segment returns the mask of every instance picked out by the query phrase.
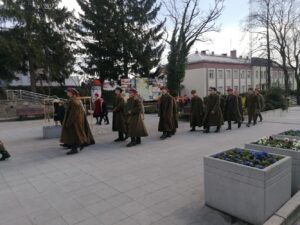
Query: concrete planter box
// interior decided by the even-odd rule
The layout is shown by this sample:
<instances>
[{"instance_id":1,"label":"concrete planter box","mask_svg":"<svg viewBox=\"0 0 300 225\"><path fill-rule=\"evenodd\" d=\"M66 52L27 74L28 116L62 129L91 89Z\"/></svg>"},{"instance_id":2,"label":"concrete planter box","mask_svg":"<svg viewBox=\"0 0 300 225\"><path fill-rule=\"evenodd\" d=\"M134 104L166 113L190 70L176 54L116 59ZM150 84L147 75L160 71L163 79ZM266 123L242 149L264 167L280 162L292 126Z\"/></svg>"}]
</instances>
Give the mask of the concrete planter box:
<instances>
[{"instance_id":1,"label":"concrete planter box","mask_svg":"<svg viewBox=\"0 0 300 225\"><path fill-rule=\"evenodd\" d=\"M205 199L206 205L222 211L252 224L261 225L281 207L284 203L290 199L291 195L291 157L285 157L272 165L263 169L259 169L238 164L211 157L204 157L204 177Z\"/></svg>"},{"instance_id":2,"label":"concrete planter box","mask_svg":"<svg viewBox=\"0 0 300 225\"><path fill-rule=\"evenodd\" d=\"M295 136L285 135L284 132L276 135L272 135L275 139L279 139L282 140L286 138L291 139L289 140L297 139L295 140L300 140L300 136Z\"/></svg>"},{"instance_id":3,"label":"concrete planter box","mask_svg":"<svg viewBox=\"0 0 300 225\"><path fill-rule=\"evenodd\" d=\"M43 129L43 138L45 139L49 139L60 138L61 132L61 126L44 126Z\"/></svg>"},{"instance_id":4,"label":"concrete planter box","mask_svg":"<svg viewBox=\"0 0 300 225\"><path fill-rule=\"evenodd\" d=\"M295 151L291 150L273 147L259 145L257 144L247 144L246 143L245 148L250 149L264 151L271 153L288 156L292 158L292 194L295 194L299 189L300 191L300 152Z\"/></svg>"}]
</instances>

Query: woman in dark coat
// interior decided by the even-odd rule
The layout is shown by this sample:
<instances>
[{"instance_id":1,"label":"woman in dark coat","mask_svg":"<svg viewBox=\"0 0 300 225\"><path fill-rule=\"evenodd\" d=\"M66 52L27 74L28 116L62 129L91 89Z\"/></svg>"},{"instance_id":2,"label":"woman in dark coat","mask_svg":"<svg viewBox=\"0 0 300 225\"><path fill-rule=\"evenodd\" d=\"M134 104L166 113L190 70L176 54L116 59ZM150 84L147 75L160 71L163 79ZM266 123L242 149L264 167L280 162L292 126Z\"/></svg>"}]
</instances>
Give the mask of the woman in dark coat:
<instances>
[{"instance_id":1,"label":"woman in dark coat","mask_svg":"<svg viewBox=\"0 0 300 225\"><path fill-rule=\"evenodd\" d=\"M220 132L220 129L224 122L222 112L220 106L220 97L216 92L216 88L212 87L209 90L209 94L206 99L205 104L206 102L205 108L205 112L203 121L204 121L205 134L210 132L210 128L211 126L215 126L218 128L214 131L217 133Z\"/></svg>"},{"instance_id":2,"label":"woman in dark coat","mask_svg":"<svg viewBox=\"0 0 300 225\"><path fill-rule=\"evenodd\" d=\"M204 108L202 99L198 96L195 90L192 90L191 92L192 96L191 101L190 121L190 125L192 129L190 131L192 132L196 130L196 126L201 127L203 124L203 120Z\"/></svg>"},{"instance_id":3,"label":"woman in dark coat","mask_svg":"<svg viewBox=\"0 0 300 225\"><path fill-rule=\"evenodd\" d=\"M54 121L57 126L59 121L62 126L62 124L64 119L65 109L62 101L58 100L54 100L53 104L54 108Z\"/></svg>"},{"instance_id":4,"label":"woman in dark coat","mask_svg":"<svg viewBox=\"0 0 300 225\"><path fill-rule=\"evenodd\" d=\"M128 137L131 137L131 141L127 146L127 147L131 147L136 145L141 144L141 137L145 137L149 135L144 124L142 116L142 107L143 109L141 102L137 96L137 91L134 89L130 89L129 94L129 98L126 104L126 111L125 111L127 118L127 132Z\"/></svg>"},{"instance_id":5,"label":"woman in dark coat","mask_svg":"<svg viewBox=\"0 0 300 225\"><path fill-rule=\"evenodd\" d=\"M116 87L115 93L116 95L113 107L113 123L112 127L113 131L119 132L118 133L118 137L115 141L114 139L115 142L124 141L125 139L124 135L126 136L127 131L126 130L125 108L125 101L123 97L122 96L122 89L118 87L117 89Z\"/></svg>"},{"instance_id":6,"label":"woman in dark coat","mask_svg":"<svg viewBox=\"0 0 300 225\"><path fill-rule=\"evenodd\" d=\"M224 119L228 122L228 126L227 130L231 130L231 125L232 121L237 121L239 129L241 126L241 118L238 105L238 98L237 96L233 94L233 89L229 88L227 91L228 93L227 98L226 96L224 115Z\"/></svg>"}]
</instances>

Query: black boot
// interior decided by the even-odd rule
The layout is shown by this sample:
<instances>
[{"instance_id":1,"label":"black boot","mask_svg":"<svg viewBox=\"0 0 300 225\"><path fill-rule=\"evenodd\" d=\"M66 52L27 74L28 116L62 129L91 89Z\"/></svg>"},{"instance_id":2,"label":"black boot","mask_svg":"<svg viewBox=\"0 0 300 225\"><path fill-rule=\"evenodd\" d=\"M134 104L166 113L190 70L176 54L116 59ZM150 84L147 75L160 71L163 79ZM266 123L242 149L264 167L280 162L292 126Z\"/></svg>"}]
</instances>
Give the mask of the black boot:
<instances>
[{"instance_id":1,"label":"black boot","mask_svg":"<svg viewBox=\"0 0 300 225\"><path fill-rule=\"evenodd\" d=\"M131 139L131 142L125 146L130 147L134 146L138 143L136 143L136 140L133 136Z\"/></svg>"},{"instance_id":2,"label":"black boot","mask_svg":"<svg viewBox=\"0 0 300 225\"><path fill-rule=\"evenodd\" d=\"M120 142L125 140L124 137L123 133L122 132L118 132L118 138L113 141L116 142Z\"/></svg>"},{"instance_id":3,"label":"black boot","mask_svg":"<svg viewBox=\"0 0 300 225\"><path fill-rule=\"evenodd\" d=\"M239 120L238 124L238 128L242 127L241 126L241 122Z\"/></svg>"},{"instance_id":4,"label":"black boot","mask_svg":"<svg viewBox=\"0 0 300 225\"><path fill-rule=\"evenodd\" d=\"M163 140L167 138L168 136L167 137L167 132L163 132L162 136L159 138Z\"/></svg>"},{"instance_id":5,"label":"black boot","mask_svg":"<svg viewBox=\"0 0 300 225\"><path fill-rule=\"evenodd\" d=\"M192 132L196 131L194 125L190 131Z\"/></svg>"},{"instance_id":6,"label":"black boot","mask_svg":"<svg viewBox=\"0 0 300 225\"><path fill-rule=\"evenodd\" d=\"M228 121L228 128L225 130L231 130L232 129L231 126L231 121ZM218 129L218 128L217 127L217 129Z\"/></svg>"},{"instance_id":7,"label":"black boot","mask_svg":"<svg viewBox=\"0 0 300 225\"><path fill-rule=\"evenodd\" d=\"M141 144L141 137L136 137L136 143L137 145Z\"/></svg>"},{"instance_id":8,"label":"black boot","mask_svg":"<svg viewBox=\"0 0 300 225\"><path fill-rule=\"evenodd\" d=\"M0 161L3 161L11 157L11 156L6 150L0 153L1 155L2 153L2 158L1 156Z\"/></svg>"},{"instance_id":9,"label":"black boot","mask_svg":"<svg viewBox=\"0 0 300 225\"><path fill-rule=\"evenodd\" d=\"M220 127L219 125L215 131L215 133L219 133L220 131Z\"/></svg>"},{"instance_id":10,"label":"black boot","mask_svg":"<svg viewBox=\"0 0 300 225\"><path fill-rule=\"evenodd\" d=\"M172 137L172 135L176 134L173 132L166 132L166 134L167 138Z\"/></svg>"},{"instance_id":11,"label":"black boot","mask_svg":"<svg viewBox=\"0 0 300 225\"><path fill-rule=\"evenodd\" d=\"M72 146L71 150L65 154L70 155L77 154L78 153L77 146Z\"/></svg>"}]
</instances>

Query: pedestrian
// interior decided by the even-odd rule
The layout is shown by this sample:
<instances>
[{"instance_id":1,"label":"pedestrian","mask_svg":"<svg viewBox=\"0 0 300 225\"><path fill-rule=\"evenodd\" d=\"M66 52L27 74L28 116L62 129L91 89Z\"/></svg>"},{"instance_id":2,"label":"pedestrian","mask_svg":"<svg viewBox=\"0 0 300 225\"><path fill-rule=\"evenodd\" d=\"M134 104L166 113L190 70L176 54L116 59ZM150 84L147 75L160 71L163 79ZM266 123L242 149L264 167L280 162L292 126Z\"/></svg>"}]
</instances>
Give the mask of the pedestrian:
<instances>
[{"instance_id":1,"label":"pedestrian","mask_svg":"<svg viewBox=\"0 0 300 225\"><path fill-rule=\"evenodd\" d=\"M222 113L220 105L220 96L217 94L216 89L217 88L211 87L210 87L208 91L209 92L207 97L205 101L206 105L205 106L204 120L203 118L204 124L204 129L205 127L204 133L208 133L210 132L210 128L211 126L215 126L217 127L215 131L215 133L221 132L220 131L220 129L224 122Z\"/></svg>"},{"instance_id":2,"label":"pedestrian","mask_svg":"<svg viewBox=\"0 0 300 225\"><path fill-rule=\"evenodd\" d=\"M67 95L69 98L68 106L66 112L62 128L62 131L60 140L63 144L72 149L66 154L69 155L78 153L78 148L82 149L85 145L91 144L91 140L88 139L91 134L89 127L87 127L87 121L85 115L85 111L83 107L82 103L79 97L79 93L76 89L72 88L68 88L66 91Z\"/></svg>"},{"instance_id":3,"label":"pedestrian","mask_svg":"<svg viewBox=\"0 0 300 225\"><path fill-rule=\"evenodd\" d=\"M159 123L158 130L159 132L163 132L162 136L159 138L163 140L171 136L175 129L176 125L174 124L175 122L174 114L176 110L175 109L174 105L175 103L173 98L168 92L168 91L166 87L161 87L161 96L159 100Z\"/></svg>"},{"instance_id":4,"label":"pedestrian","mask_svg":"<svg viewBox=\"0 0 300 225\"><path fill-rule=\"evenodd\" d=\"M141 144L141 137L145 137L149 135L144 124L144 122L142 116L142 105L140 99L138 98L136 89L133 88L129 90L129 98L127 101L125 109L125 113L127 117L127 133L128 137L131 137L131 142L127 144L127 147L130 147Z\"/></svg>"},{"instance_id":5,"label":"pedestrian","mask_svg":"<svg viewBox=\"0 0 300 225\"><path fill-rule=\"evenodd\" d=\"M255 92L258 97L259 101L259 109L257 115L259 118L260 119L259 122L262 122L263 118L261 114L261 113L264 109L265 105L264 96L261 94L259 89L257 88L256 87Z\"/></svg>"},{"instance_id":6,"label":"pedestrian","mask_svg":"<svg viewBox=\"0 0 300 225\"><path fill-rule=\"evenodd\" d=\"M233 120L234 121L237 121L239 129L241 126L241 118L239 110L238 99L238 97L233 93L233 89L229 88L227 91L228 95L227 95L225 103L224 116L224 121L225 119L228 123L228 127L227 130L231 130L232 128L231 124Z\"/></svg>"},{"instance_id":7,"label":"pedestrian","mask_svg":"<svg viewBox=\"0 0 300 225\"><path fill-rule=\"evenodd\" d=\"M248 90L248 94L247 95L245 104L247 109L248 115L248 120L247 127L250 127L252 121L253 121L253 125L256 125L257 121L257 113L259 109L259 99L258 97L253 90L253 88L249 88Z\"/></svg>"},{"instance_id":8,"label":"pedestrian","mask_svg":"<svg viewBox=\"0 0 300 225\"><path fill-rule=\"evenodd\" d=\"M191 93L192 97L191 100L190 119L190 124L191 130L189 131L193 132L195 131L197 126L200 127L204 126L203 125L203 121L204 107L202 99L198 96L196 91L192 89Z\"/></svg>"},{"instance_id":9,"label":"pedestrian","mask_svg":"<svg viewBox=\"0 0 300 225\"><path fill-rule=\"evenodd\" d=\"M5 148L3 143L0 139L0 154L1 156L0 161L3 161L11 157L11 156Z\"/></svg>"},{"instance_id":10,"label":"pedestrian","mask_svg":"<svg viewBox=\"0 0 300 225\"><path fill-rule=\"evenodd\" d=\"M100 125L98 124L100 124L100 120L98 119L100 119L101 109L101 99L98 93L95 93L95 98L96 98L94 102L94 110L93 117L96 118L96 124Z\"/></svg>"},{"instance_id":11,"label":"pedestrian","mask_svg":"<svg viewBox=\"0 0 300 225\"><path fill-rule=\"evenodd\" d=\"M106 125L110 124L109 123L108 112L106 101L102 98L100 99L101 101L101 105L100 116L100 120L99 125L101 125L102 123L103 118Z\"/></svg>"},{"instance_id":12,"label":"pedestrian","mask_svg":"<svg viewBox=\"0 0 300 225\"><path fill-rule=\"evenodd\" d=\"M54 121L56 126L60 125L58 124L59 122L61 126L62 124L64 119L65 109L64 105L62 101L58 99L56 99L53 101L54 111Z\"/></svg>"},{"instance_id":13,"label":"pedestrian","mask_svg":"<svg viewBox=\"0 0 300 225\"><path fill-rule=\"evenodd\" d=\"M113 131L118 132L118 138L113 141L117 142L124 141L126 136L127 131L126 130L125 108L125 101L122 95L123 90L119 87L118 86L115 90L115 99L113 107L113 122L112 127Z\"/></svg>"}]
</instances>

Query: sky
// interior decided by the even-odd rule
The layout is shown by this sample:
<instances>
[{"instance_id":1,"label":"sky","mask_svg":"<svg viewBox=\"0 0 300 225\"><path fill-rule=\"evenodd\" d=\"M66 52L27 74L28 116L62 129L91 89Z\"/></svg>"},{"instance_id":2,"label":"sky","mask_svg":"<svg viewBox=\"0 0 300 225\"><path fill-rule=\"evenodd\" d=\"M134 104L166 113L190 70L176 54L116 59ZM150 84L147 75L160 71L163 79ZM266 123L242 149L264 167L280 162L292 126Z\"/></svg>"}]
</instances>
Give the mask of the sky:
<instances>
[{"instance_id":1,"label":"sky","mask_svg":"<svg viewBox=\"0 0 300 225\"><path fill-rule=\"evenodd\" d=\"M211 52L214 50L215 54L229 53L233 49L237 50L238 56L248 56L249 52L249 37L242 30L242 23L245 19L249 13L248 0L225 0L225 7L221 17L218 22L220 23L221 27L221 31L218 33L213 33L208 36L213 41L202 43L196 43L192 49L190 53L197 51L208 50ZM75 10L77 13L80 9L80 8L75 0L62 0L63 4L71 10ZM200 0L202 5L211 3L213 0ZM179 0L177 1L183 1Z\"/></svg>"}]
</instances>

